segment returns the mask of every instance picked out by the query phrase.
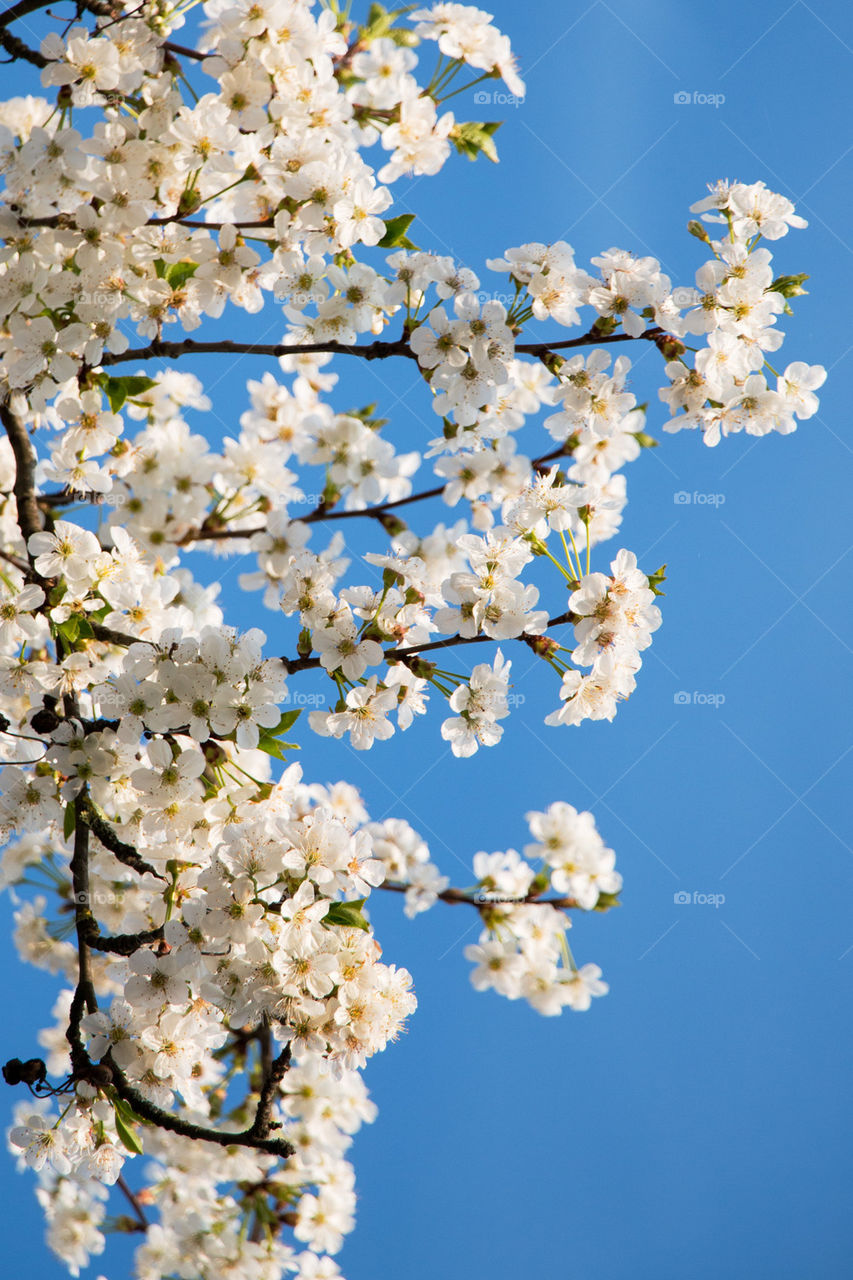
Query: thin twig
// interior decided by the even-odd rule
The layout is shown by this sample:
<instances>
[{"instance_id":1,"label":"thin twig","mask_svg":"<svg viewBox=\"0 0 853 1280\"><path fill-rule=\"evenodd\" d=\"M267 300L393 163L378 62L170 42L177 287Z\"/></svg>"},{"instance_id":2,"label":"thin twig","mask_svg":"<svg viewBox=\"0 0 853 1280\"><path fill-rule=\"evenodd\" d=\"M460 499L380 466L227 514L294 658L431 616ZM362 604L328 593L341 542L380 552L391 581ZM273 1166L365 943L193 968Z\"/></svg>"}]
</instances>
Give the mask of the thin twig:
<instances>
[{"instance_id":1,"label":"thin twig","mask_svg":"<svg viewBox=\"0 0 853 1280\"><path fill-rule=\"evenodd\" d=\"M373 518L381 521L386 514L404 506L441 496L446 486L441 485L402 498L381 503L368 507L350 510L336 510L321 502L311 511L304 516L293 515L293 522L310 523L359 518ZM191 529L181 536L176 545L184 546L196 542L248 538L268 532L267 526L262 525L242 530L233 528L207 529L203 524L197 529ZM531 462L531 468L539 472L544 472L552 461L570 455L571 451L563 444Z\"/></svg>"},{"instance_id":2,"label":"thin twig","mask_svg":"<svg viewBox=\"0 0 853 1280\"><path fill-rule=\"evenodd\" d=\"M568 910L578 908L579 904L577 899L571 897L553 898L541 898L534 893L519 897L494 897L485 892L478 894L452 888L448 888L436 895L439 900L452 904L468 904L480 910L503 905L536 905L549 906L557 910ZM377 886L377 888L398 893L404 893L413 886L403 883L387 881Z\"/></svg>"},{"instance_id":3,"label":"thin twig","mask_svg":"<svg viewBox=\"0 0 853 1280\"><path fill-rule=\"evenodd\" d=\"M147 1231L150 1224L142 1208L136 1195L128 1185L122 1175L118 1176L117 1185L124 1195L130 1204L139 1222L139 1229L142 1231Z\"/></svg>"}]
</instances>

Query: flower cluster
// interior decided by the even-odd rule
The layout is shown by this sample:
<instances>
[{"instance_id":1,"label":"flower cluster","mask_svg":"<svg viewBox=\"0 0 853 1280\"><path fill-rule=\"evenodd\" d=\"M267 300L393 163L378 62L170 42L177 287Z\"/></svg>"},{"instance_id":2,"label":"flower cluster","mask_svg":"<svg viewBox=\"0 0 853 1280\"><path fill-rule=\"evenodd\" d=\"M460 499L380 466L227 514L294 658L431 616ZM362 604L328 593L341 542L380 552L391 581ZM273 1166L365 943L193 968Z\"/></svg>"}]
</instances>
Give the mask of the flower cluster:
<instances>
[{"instance_id":1,"label":"flower cluster","mask_svg":"<svg viewBox=\"0 0 853 1280\"><path fill-rule=\"evenodd\" d=\"M611 576L600 573L584 575L578 590L569 597L569 608L577 619L574 628L577 644L571 654L572 661L580 666L592 666L588 675L570 667L564 674L560 694L562 706L545 720L550 725L577 724L584 719L614 719L618 700L628 697L635 687L635 673L641 666L640 652L651 644L651 635L661 624L660 610L654 605L654 593L646 576L637 569L635 555L623 549L611 564Z\"/></svg>"},{"instance_id":2,"label":"flower cluster","mask_svg":"<svg viewBox=\"0 0 853 1280\"><path fill-rule=\"evenodd\" d=\"M515 850L474 856L474 871L478 878L475 895L485 927L478 943L466 946L465 956L475 964L470 979L477 990L493 989L510 999L525 998L540 1014L558 1015L564 1007L585 1011L594 997L606 994L608 987L601 979L601 969L592 963L576 967L565 936L571 923L564 909L570 904L585 910L595 909L602 898L617 894L623 881L615 869L615 854L603 844L590 813L578 813L572 806L558 801L545 812L531 812L526 817L535 842L525 847L523 859ZM564 897L536 902L550 888ZM542 861L538 872L528 859Z\"/></svg>"},{"instance_id":3,"label":"flower cluster","mask_svg":"<svg viewBox=\"0 0 853 1280\"><path fill-rule=\"evenodd\" d=\"M762 181L752 184L719 182L710 196L691 207L707 222L725 225L725 237L714 241L698 223L695 231L708 245L714 256L696 272L696 287L688 301L689 309L672 328L676 333L706 335L707 346L697 353L692 369L681 358L666 365L670 386L659 391L673 415L664 430L701 429L705 443L714 447L723 437L742 431L759 437L775 430L785 435L796 429L796 419L808 419L819 407L814 391L822 385L827 374L821 366L809 366L800 361L789 364L771 389L764 374L765 354L779 349L784 336L776 326L778 316L789 309L786 299L803 293L803 276L774 277L771 252L757 241L779 239L791 229L807 225L787 198L768 190Z\"/></svg>"}]
</instances>

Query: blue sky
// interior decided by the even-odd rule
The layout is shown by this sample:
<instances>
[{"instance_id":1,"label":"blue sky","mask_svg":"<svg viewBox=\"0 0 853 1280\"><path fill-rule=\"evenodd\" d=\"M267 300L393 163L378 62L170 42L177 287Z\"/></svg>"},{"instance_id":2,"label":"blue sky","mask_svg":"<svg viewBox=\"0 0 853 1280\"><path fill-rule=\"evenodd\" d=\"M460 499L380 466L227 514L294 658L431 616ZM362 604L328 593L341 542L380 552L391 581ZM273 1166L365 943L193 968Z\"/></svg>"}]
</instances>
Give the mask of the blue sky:
<instances>
[{"instance_id":1,"label":"blue sky","mask_svg":"<svg viewBox=\"0 0 853 1280\"><path fill-rule=\"evenodd\" d=\"M514 653L516 686L526 696L498 748L458 762L438 736L438 715L364 756L316 739L303 743L307 776L355 781L375 817L403 816L424 833L442 870L464 885L471 854L525 843L524 813L559 798L592 810L626 880L621 909L577 921L572 938L576 958L601 963L612 990L587 1013L550 1020L469 987L462 949L478 932L468 909L442 906L409 923L395 898L376 895L373 917L387 957L412 969L421 1006L405 1037L369 1065L366 1077L381 1115L355 1142L360 1224L339 1259L347 1280L511 1278L557 1274L570 1280L840 1279L849 1275L850 1134L843 1106L852 1048L845 1015L853 976L852 855L849 821L850 593L851 378L853 9L839 3L554 3L497 1L490 7L517 50L529 92L523 106L455 108L459 118L504 116L500 167L454 159L439 178L397 185L399 211L418 212L417 244L456 255L474 268L525 240L568 239L581 262L613 245L659 257L675 283L690 283L704 251L684 230L689 207L717 177L764 182L794 199L810 227L773 244L779 272L808 271L810 297L797 299L780 358L825 364L821 412L790 437L733 438L708 451L694 433L662 436L657 353L645 350L632 375L638 399L651 401L647 430L663 442L628 469L630 503L619 540L649 569L669 563L663 619L632 696L613 723L550 731L541 722L554 697L523 649ZM422 391L407 404L408 376L347 368L341 406L377 397L403 447L417 448L426 415ZM64 1275L45 1251L31 1183L5 1166L3 1198L15 1231L4 1246L11 1270ZM30 1056L52 984L12 968L2 1056ZM243 407L242 375L257 376L263 365L250 362L217 386L217 414L233 422ZM721 905L675 903L674 894L725 895ZM102 1270L114 1280L127 1271L109 1247ZM273 635L275 618L253 618ZM212 364L195 366L209 385Z\"/></svg>"}]
</instances>

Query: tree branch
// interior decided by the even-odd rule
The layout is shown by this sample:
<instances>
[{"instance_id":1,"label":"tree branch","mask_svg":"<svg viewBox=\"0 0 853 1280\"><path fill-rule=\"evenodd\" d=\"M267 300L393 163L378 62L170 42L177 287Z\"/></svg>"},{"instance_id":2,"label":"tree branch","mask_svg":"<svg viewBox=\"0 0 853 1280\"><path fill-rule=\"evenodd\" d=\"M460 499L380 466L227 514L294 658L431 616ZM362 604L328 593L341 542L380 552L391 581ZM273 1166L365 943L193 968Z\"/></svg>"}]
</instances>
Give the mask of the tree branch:
<instances>
[{"instance_id":1,"label":"tree branch","mask_svg":"<svg viewBox=\"0 0 853 1280\"><path fill-rule=\"evenodd\" d=\"M135 934L103 935L97 932L97 923L93 920L87 940L90 948L98 951L125 956L130 956L142 947L152 943L161 941L164 936L164 929L160 927Z\"/></svg>"},{"instance_id":2,"label":"tree branch","mask_svg":"<svg viewBox=\"0 0 853 1280\"><path fill-rule=\"evenodd\" d=\"M498 905L536 905L549 906L557 910L567 910L579 908L578 900L572 897L552 898L542 898L533 893L519 898L492 897L485 893L480 895L453 888L449 888L436 895L439 900L452 904L464 903L475 907L479 910ZM400 893L404 893L413 886L403 883L386 881L375 887L384 890Z\"/></svg>"},{"instance_id":3,"label":"tree branch","mask_svg":"<svg viewBox=\"0 0 853 1280\"><path fill-rule=\"evenodd\" d=\"M291 1047L289 1041L278 1056L272 1061L269 1030L265 1028L261 1040L263 1071L263 1078L254 1121L250 1132L262 1139L266 1139L273 1125L272 1112L277 1086L289 1068L291 1061Z\"/></svg>"},{"instance_id":4,"label":"tree branch","mask_svg":"<svg viewBox=\"0 0 853 1280\"><path fill-rule=\"evenodd\" d=\"M24 60L40 68L49 65L49 61L39 52L33 49L16 36L0 27L0 44L10 56L9 61Z\"/></svg>"},{"instance_id":5,"label":"tree branch","mask_svg":"<svg viewBox=\"0 0 853 1280\"><path fill-rule=\"evenodd\" d=\"M445 639L428 642L399 649L388 649L384 651L384 658L386 662L402 661L428 651L461 645L480 643L503 643L500 639L483 633L470 637L463 637L458 633ZM319 658L307 657L292 659L280 657L289 675L302 670L317 668L321 665ZM546 627L549 628L577 621L577 616L569 611L548 620ZM536 650L537 646L541 644L543 637L526 633L509 639L525 643Z\"/></svg>"},{"instance_id":6,"label":"tree branch","mask_svg":"<svg viewBox=\"0 0 853 1280\"><path fill-rule=\"evenodd\" d=\"M668 336L663 328L653 327L636 336L623 332L604 335L596 333L593 328L581 337L554 342L526 344L515 345L515 353L530 354L540 358L556 351L583 346L647 340L657 343L660 339Z\"/></svg>"},{"instance_id":7,"label":"tree branch","mask_svg":"<svg viewBox=\"0 0 853 1280\"><path fill-rule=\"evenodd\" d=\"M78 980L70 1008L66 1038L69 1044L72 1073L84 1076L92 1064L83 1045L80 1025L84 1012L93 1013L98 1007L91 967L91 960L88 942L93 926L97 928L90 908L89 865L89 830L83 822L81 799L79 795L73 802L76 818L74 837L74 848L70 867L71 873L78 952Z\"/></svg>"},{"instance_id":8,"label":"tree branch","mask_svg":"<svg viewBox=\"0 0 853 1280\"><path fill-rule=\"evenodd\" d=\"M256 1131L257 1118L250 1129L235 1133L230 1133L189 1122L151 1103L145 1096L132 1086L108 1054L104 1061L109 1065L113 1074L113 1084L120 1097L129 1104L139 1117L161 1128L192 1139L212 1142L224 1147L241 1146L256 1149L285 1159L293 1154L293 1146L284 1139L262 1135Z\"/></svg>"},{"instance_id":9,"label":"tree branch","mask_svg":"<svg viewBox=\"0 0 853 1280\"><path fill-rule=\"evenodd\" d=\"M18 2L0 13L0 30L4 29L13 22L40 10L47 8L52 0L18 0ZM111 7L100 0L74 0L78 10L86 10L98 16L108 15L112 12Z\"/></svg>"},{"instance_id":10,"label":"tree branch","mask_svg":"<svg viewBox=\"0 0 853 1280\"><path fill-rule=\"evenodd\" d=\"M269 344L242 343L229 340L201 342L190 339L174 342L155 339L146 347L129 349L120 353L105 353L99 362L104 366L156 358L175 359L185 355L216 354L244 354L277 357L315 353L350 355L368 360L400 356L414 360L418 360L404 337L393 341L376 340L367 344L344 344L333 341L309 343ZM591 330L577 338L551 343L518 344L514 348L516 353L545 357L556 351L583 346L647 340L655 342L668 335L661 328L651 328L636 337L625 333L602 335Z\"/></svg>"},{"instance_id":11,"label":"tree branch","mask_svg":"<svg viewBox=\"0 0 853 1280\"><path fill-rule=\"evenodd\" d=\"M372 506L353 510L337 510L321 503L305 516L294 515L293 522L309 523L358 518L373 518L381 521L386 514L401 507L441 496L446 486L441 485L400 499L392 500ZM195 542L247 538L268 532L267 526L262 525L242 530L232 528L208 529L203 524L197 529L187 531L175 545L185 546ZM572 451L564 444L530 462L532 469L542 473L547 469L547 464L561 457L570 456Z\"/></svg>"},{"instance_id":12,"label":"tree branch","mask_svg":"<svg viewBox=\"0 0 853 1280\"><path fill-rule=\"evenodd\" d=\"M86 619L92 630L95 639L124 647L129 647L135 644L147 643L153 646L155 642L115 630L93 620Z\"/></svg>"},{"instance_id":13,"label":"tree branch","mask_svg":"<svg viewBox=\"0 0 853 1280\"><path fill-rule=\"evenodd\" d=\"M16 472L13 491L16 499L18 523L26 544L32 534L42 532L42 517L36 500L35 481L36 458L26 426L13 411L7 400L0 403L0 419L5 429L15 458Z\"/></svg>"},{"instance_id":14,"label":"tree branch","mask_svg":"<svg viewBox=\"0 0 853 1280\"><path fill-rule=\"evenodd\" d=\"M208 55L186 46L170 41L165 41L161 47L174 55L186 57L198 61L204 60Z\"/></svg>"},{"instance_id":15,"label":"tree branch","mask_svg":"<svg viewBox=\"0 0 853 1280\"><path fill-rule=\"evenodd\" d=\"M141 1231L147 1231L150 1224L142 1208L136 1195L128 1185L122 1175L119 1175L116 1184L125 1196L132 1208L138 1220L138 1229Z\"/></svg>"},{"instance_id":16,"label":"tree branch","mask_svg":"<svg viewBox=\"0 0 853 1280\"><path fill-rule=\"evenodd\" d=\"M326 353L356 356L369 360L400 356L417 360L404 338L392 341L377 340L372 343L359 345L342 344L334 341L298 344L273 344L243 343L227 340L200 342L190 339L174 342L155 339L147 347L129 349L120 353L104 353L99 363L105 367L117 364L150 359L175 359L185 355L216 354L243 354L276 357L316 353Z\"/></svg>"},{"instance_id":17,"label":"tree branch","mask_svg":"<svg viewBox=\"0 0 853 1280\"><path fill-rule=\"evenodd\" d=\"M97 809L87 795L80 795L77 802L77 811L78 827L82 826L91 830L103 846L113 853L118 860L141 875L148 873L162 881L167 879L149 863L142 858L135 847L121 840L111 827L106 819ZM88 884L86 890L88 894Z\"/></svg>"}]
</instances>

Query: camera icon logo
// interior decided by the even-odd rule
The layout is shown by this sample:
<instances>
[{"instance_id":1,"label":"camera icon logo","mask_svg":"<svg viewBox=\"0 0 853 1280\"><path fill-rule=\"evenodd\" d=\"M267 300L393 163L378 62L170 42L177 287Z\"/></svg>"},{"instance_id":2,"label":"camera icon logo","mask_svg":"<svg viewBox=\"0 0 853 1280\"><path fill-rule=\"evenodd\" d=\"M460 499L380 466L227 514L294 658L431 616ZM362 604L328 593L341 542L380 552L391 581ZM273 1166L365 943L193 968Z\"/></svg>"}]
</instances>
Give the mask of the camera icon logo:
<instances>
[{"instance_id":1,"label":"camera icon logo","mask_svg":"<svg viewBox=\"0 0 853 1280\"><path fill-rule=\"evenodd\" d=\"M680 309L686 308L695 305L698 299L698 291L690 287L684 286L677 286L672 292L672 299L674 304Z\"/></svg>"},{"instance_id":2,"label":"camera icon logo","mask_svg":"<svg viewBox=\"0 0 853 1280\"><path fill-rule=\"evenodd\" d=\"M473 96L474 103L478 105L486 105L490 103L492 96L490 92L485 90L478 90Z\"/></svg>"},{"instance_id":3,"label":"camera icon logo","mask_svg":"<svg viewBox=\"0 0 853 1280\"><path fill-rule=\"evenodd\" d=\"M692 99L691 93L687 91L678 91L674 93L673 98L674 104L679 105L683 105L691 103Z\"/></svg>"},{"instance_id":4,"label":"camera icon logo","mask_svg":"<svg viewBox=\"0 0 853 1280\"><path fill-rule=\"evenodd\" d=\"M692 500L692 494L686 491L678 491L673 494L673 502L677 505L689 505Z\"/></svg>"},{"instance_id":5,"label":"camera icon logo","mask_svg":"<svg viewBox=\"0 0 853 1280\"><path fill-rule=\"evenodd\" d=\"M686 891L676 891L673 896L674 904L681 905L691 904L691 894Z\"/></svg>"},{"instance_id":6,"label":"camera icon logo","mask_svg":"<svg viewBox=\"0 0 853 1280\"><path fill-rule=\"evenodd\" d=\"M673 698L674 705L688 705L691 701L691 694L686 691L678 691Z\"/></svg>"}]
</instances>

